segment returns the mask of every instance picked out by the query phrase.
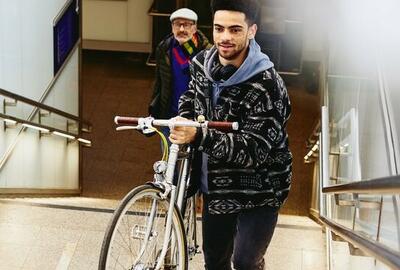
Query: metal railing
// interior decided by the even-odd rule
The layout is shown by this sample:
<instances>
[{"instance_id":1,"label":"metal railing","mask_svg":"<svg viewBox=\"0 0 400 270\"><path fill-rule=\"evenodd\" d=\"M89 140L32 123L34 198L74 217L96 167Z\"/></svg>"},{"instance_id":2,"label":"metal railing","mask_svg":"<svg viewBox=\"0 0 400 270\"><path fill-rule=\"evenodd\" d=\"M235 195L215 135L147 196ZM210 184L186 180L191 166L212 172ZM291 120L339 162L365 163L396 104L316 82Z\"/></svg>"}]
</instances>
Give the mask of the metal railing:
<instances>
[{"instance_id":1,"label":"metal railing","mask_svg":"<svg viewBox=\"0 0 400 270\"><path fill-rule=\"evenodd\" d=\"M329 132L329 116L327 107L323 105L322 109L321 122L320 145L319 149L320 183L319 187L320 191L320 199L319 220L327 229L327 250L329 258L332 248L332 238L330 231L339 236L351 245L356 247L364 253L375 258L393 269L400 269L400 252L393 249L354 230L354 225L352 229L339 224L333 220L331 202L327 197L328 194L338 196L338 194L352 194L358 196L358 194L368 194L387 195L400 194L400 175L379 178L360 181L343 184L329 185L330 181L329 169L329 151L330 147ZM332 269L332 261L328 258L328 269Z\"/></svg>"},{"instance_id":2,"label":"metal railing","mask_svg":"<svg viewBox=\"0 0 400 270\"><path fill-rule=\"evenodd\" d=\"M60 110L58 109L44 104L25 97L8 91L0 88L0 95L8 97L17 101L19 101L33 106L53 113L78 122L81 126L81 130L84 131L89 132L91 129L91 123L79 117Z\"/></svg>"},{"instance_id":3,"label":"metal railing","mask_svg":"<svg viewBox=\"0 0 400 270\"><path fill-rule=\"evenodd\" d=\"M400 269L400 252L392 249L376 241L370 239L359 233L345 227L322 215L319 218L323 224L331 229L335 233L367 254L377 259L394 269ZM325 194L342 194L346 193L377 194L400 194L400 175L381 178L356 182L331 186L322 188L322 192Z\"/></svg>"},{"instance_id":4,"label":"metal railing","mask_svg":"<svg viewBox=\"0 0 400 270\"><path fill-rule=\"evenodd\" d=\"M337 223L332 221L332 220L322 216L320 216L320 220L324 225L328 227L337 234L347 241L363 251L367 254L377 259L393 269L400 269L400 252L394 250L376 241L369 239L362 235Z\"/></svg>"},{"instance_id":5,"label":"metal railing","mask_svg":"<svg viewBox=\"0 0 400 270\"><path fill-rule=\"evenodd\" d=\"M5 106L7 106L6 100L3 101L3 113L0 113L0 117L4 122L3 124L6 128L7 123L20 124L22 125L15 139L8 148L0 160L0 171L10 156L20 137L19 135L27 128L32 128L38 130L40 136L43 134L51 134L63 137L68 141L78 141L85 146L91 146L91 141L85 139L80 136L81 132L90 132L92 127L91 123L77 116L28 98L11 92L0 88L0 95L8 98L14 100L13 104L15 105L19 102L30 105L34 108L31 113L25 120L5 113ZM34 116L38 113L41 114L40 109L60 116L66 118L66 130L61 130L61 129L46 125L33 121ZM71 120L77 123L78 130L77 134L73 133L68 130L69 120ZM49 88L44 96L47 96Z\"/></svg>"},{"instance_id":6,"label":"metal railing","mask_svg":"<svg viewBox=\"0 0 400 270\"><path fill-rule=\"evenodd\" d=\"M374 194L395 194L400 193L400 176L396 175L398 176L393 176L374 179L370 180L366 180L344 184L335 185L323 188L322 192L327 194L330 193L338 194L351 193Z\"/></svg>"}]
</instances>

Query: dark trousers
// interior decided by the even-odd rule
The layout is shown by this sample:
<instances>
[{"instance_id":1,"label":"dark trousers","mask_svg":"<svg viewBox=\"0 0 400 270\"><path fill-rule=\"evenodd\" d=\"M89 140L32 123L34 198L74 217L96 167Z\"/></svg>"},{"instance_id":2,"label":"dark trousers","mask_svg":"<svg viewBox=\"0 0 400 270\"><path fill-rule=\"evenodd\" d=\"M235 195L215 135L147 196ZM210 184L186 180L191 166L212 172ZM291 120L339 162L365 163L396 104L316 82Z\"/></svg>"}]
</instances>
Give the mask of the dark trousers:
<instances>
[{"instance_id":1,"label":"dark trousers","mask_svg":"<svg viewBox=\"0 0 400 270\"><path fill-rule=\"evenodd\" d=\"M270 207L262 207L243 211L239 213L218 215L208 213L207 208L208 203L205 197L203 207L202 227L203 233L203 248L206 270L231 270L231 260L235 270L263 270L265 265L263 257L271 240L277 222L278 210Z\"/></svg>"}]
</instances>

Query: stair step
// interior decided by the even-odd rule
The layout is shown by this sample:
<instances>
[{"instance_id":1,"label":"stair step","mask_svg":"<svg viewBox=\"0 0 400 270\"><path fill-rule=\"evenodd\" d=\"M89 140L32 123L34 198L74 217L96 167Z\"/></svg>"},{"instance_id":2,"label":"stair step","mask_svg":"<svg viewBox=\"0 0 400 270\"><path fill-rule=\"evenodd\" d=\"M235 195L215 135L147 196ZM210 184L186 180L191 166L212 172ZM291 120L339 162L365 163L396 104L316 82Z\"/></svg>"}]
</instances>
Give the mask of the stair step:
<instances>
[{"instance_id":1,"label":"stair step","mask_svg":"<svg viewBox=\"0 0 400 270\"><path fill-rule=\"evenodd\" d=\"M333 241L342 242L348 242L340 236L336 234L332 231L331 232L331 236Z\"/></svg>"},{"instance_id":2,"label":"stair step","mask_svg":"<svg viewBox=\"0 0 400 270\"><path fill-rule=\"evenodd\" d=\"M354 256L359 256L368 257L368 256L365 252L351 244L352 243L348 243L349 247L350 254Z\"/></svg>"}]
</instances>

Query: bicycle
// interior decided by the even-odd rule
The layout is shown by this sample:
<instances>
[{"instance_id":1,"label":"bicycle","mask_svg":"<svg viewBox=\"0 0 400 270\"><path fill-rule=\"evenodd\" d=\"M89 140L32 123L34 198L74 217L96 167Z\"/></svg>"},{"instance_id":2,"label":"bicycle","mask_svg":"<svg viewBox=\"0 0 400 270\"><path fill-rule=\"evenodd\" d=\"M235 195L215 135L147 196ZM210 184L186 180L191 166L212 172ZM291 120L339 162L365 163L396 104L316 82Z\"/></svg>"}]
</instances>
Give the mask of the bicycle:
<instances>
[{"instance_id":1,"label":"bicycle","mask_svg":"<svg viewBox=\"0 0 400 270\"><path fill-rule=\"evenodd\" d=\"M188 260L199 253L196 236L196 209L194 196L186 197L190 181L190 162L192 158L192 152L190 146L180 146L173 144L169 147L164 135L153 126L190 126L204 129L212 128L224 131L238 130L237 122L219 122L205 121L200 116L198 121L180 120L157 120L151 117L141 118L115 116L116 125L129 125L117 127L117 130L138 130L145 134L155 132L160 135L164 146L162 160L154 163L154 176L152 181L131 190L121 201L116 209L106 230L102 245L99 263L99 270L123 269L128 270L188 270ZM179 160L179 166L178 177L174 177Z\"/></svg>"}]
</instances>

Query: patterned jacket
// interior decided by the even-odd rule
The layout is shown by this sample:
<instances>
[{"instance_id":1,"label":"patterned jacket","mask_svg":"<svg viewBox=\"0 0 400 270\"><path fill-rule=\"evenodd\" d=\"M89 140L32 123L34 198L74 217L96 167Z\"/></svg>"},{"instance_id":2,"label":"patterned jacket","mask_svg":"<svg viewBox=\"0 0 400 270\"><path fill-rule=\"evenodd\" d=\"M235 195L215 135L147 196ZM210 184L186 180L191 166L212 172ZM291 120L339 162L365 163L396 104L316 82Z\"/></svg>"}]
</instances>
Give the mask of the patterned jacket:
<instances>
[{"instance_id":1,"label":"patterned jacket","mask_svg":"<svg viewBox=\"0 0 400 270\"><path fill-rule=\"evenodd\" d=\"M201 166L201 152L208 154L208 191L206 195L209 202L209 212L213 214L221 214L234 213L243 210L266 205L275 208L279 208L287 198L291 182L292 170L292 156L288 146L288 137L286 131L286 124L290 114L291 108L287 91L283 81L274 68L263 71L240 84L224 88L220 93L216 105L212 106L212 83L206 76L204 70L204 63L206 56L212 50L206 50L199 53L191 63L191 80L188 91L180 97L179 114L184 117L196 120L198 115L204 115L206 120L223 121L239 121L239 131L225 133L210 129L206 131L198 130L194 144L195 152L195 157L192 169L192 181L200 182Z\"/></svg>"},{"instance_id":2,"label":"patterned jacket","mask_svg":"<svg viewBox=\"0 0 400 270\"><path fill-rule=\"evenodd\" d=\"M149 112L153 117L158 118L165 119L169 117L169 112L171 104L172 91L171 56L171 48L174 37L172 33L160 42L156 49L156 75L152 98L149 107ZM205 35L199 30L197 30L199 41L200 46L199 50L212 47Z\"/></svg>"}]
</instances>

